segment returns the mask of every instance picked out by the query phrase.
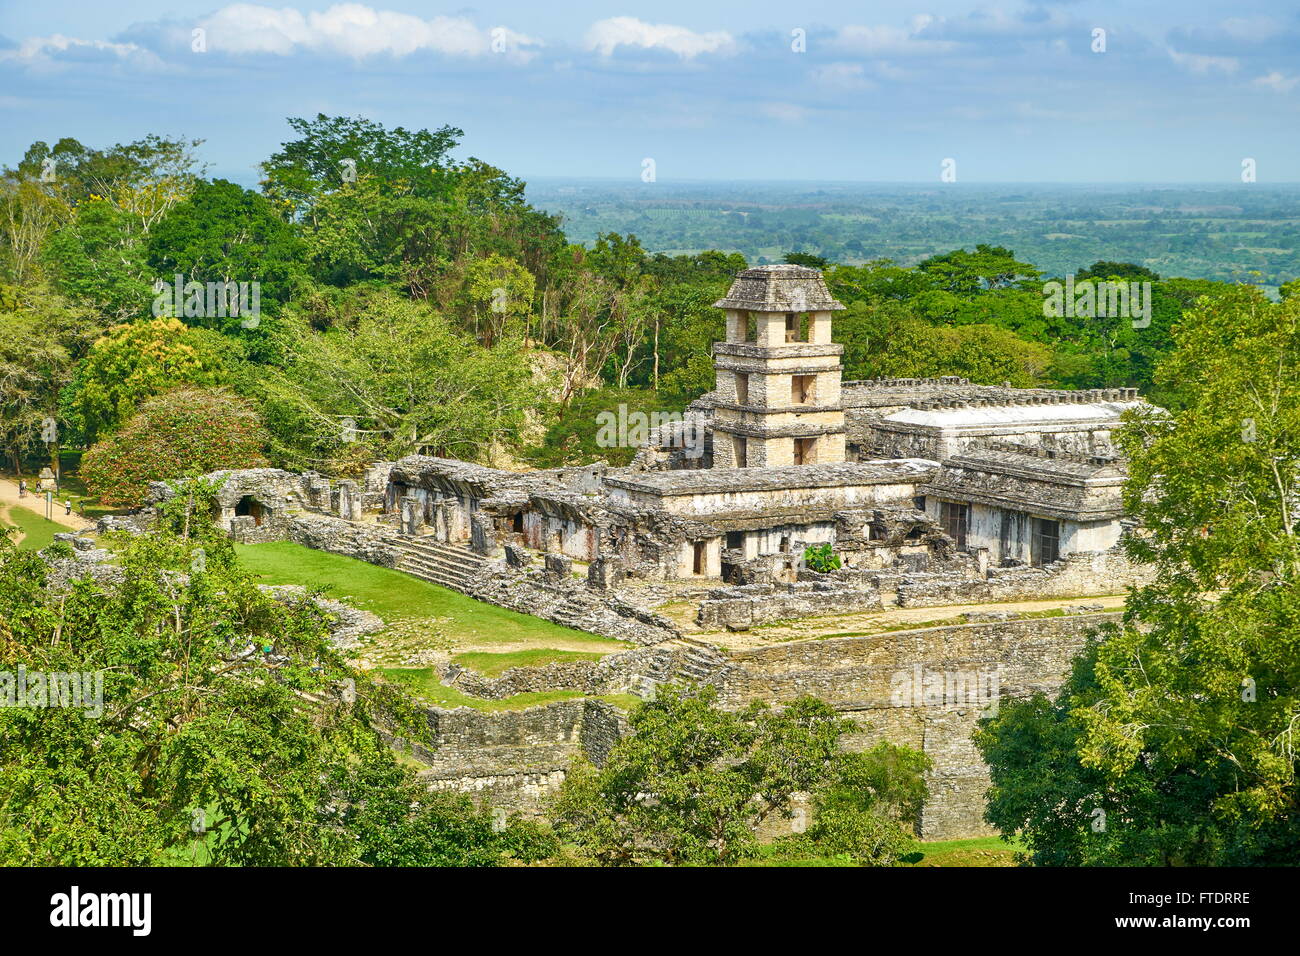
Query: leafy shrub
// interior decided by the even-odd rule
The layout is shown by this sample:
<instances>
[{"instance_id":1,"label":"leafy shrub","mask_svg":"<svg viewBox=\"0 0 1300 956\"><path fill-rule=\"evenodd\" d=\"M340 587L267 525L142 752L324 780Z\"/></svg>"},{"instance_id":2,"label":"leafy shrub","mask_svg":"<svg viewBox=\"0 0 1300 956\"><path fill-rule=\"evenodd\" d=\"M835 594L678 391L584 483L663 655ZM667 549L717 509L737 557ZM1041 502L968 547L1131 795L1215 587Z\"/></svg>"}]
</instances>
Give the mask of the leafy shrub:
<instances>
[{"instance_id":1,"label":"leafy shrub","mask_svg":"<svg viewBox=\"0 0 1300 956\"><path fill-rule=\"evenodd\" d=\"M80 472L90 492L106 504L116 506L139 506L144 502L149 483L196 472L266 466L262 453L268 436L250 403L224 390L180 389L146 400L123 428L94 445L83 457Z\"/></svg>"},{"instance_id":2,"label":"leafy shrub","mask_svg":"<svg viewBox=\"0 0 1300 956\"><path fill-rule=\"evenodd\" d=\"M820 545L810 546L805 549L803 557L806 565L811 569L820 573L828 573L841 567L842 563L840 558L834 552L829 542Z\"/></svg>"}]
</instances>

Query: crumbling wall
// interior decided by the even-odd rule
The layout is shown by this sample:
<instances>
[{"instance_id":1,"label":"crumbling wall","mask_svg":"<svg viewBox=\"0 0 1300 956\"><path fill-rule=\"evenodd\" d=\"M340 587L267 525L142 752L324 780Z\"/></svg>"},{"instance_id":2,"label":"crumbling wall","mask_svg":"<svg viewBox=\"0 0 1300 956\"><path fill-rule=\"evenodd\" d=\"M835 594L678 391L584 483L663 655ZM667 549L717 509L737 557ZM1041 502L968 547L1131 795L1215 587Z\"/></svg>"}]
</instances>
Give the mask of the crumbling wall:
<instances>
[{"instance_id":1,"label":"crumbling wall","mask_svg":"<svg viewBox=\"0 0 1300 956\"><path fill-rule=\"evenodd\" d=\"M1119 547L1105 552L1072 554L1046 567L1017 566L988 568L987 577L972 578L940 573L920 573L908 575L899 581L896 588L896 602L901 607L946 606L956 604L1009 602L1121 593L1127 589L1147 583L1151 578L1151 568L1131 563Z\"/></svg>"},{"instance_id":2,"label":"crumbling wall","mask_svg":"<svg viewBox=\"0 0 1300 956\"><path fill-rule=\"evenodd\" d=\"M391 530L379 526L358 524L326 515L304 514L294 516L288 521L284 539L311 548L354 558L389 568L395 567L400 554Z\"/></svg>"},{"instance_id":3,"label":"crumbling wall","mask_svg":"<svg viewBox=\"0 0 1300 956\"><path fill-rule=\"evenodd\" d=\"M514 711L482 711L466 707L451 709L428 707L425 712L429 738L419 741L397 739L393 742L429 768L418 773L421 780L432 789L466 793L483 803L527 813L539 813L563 782L573 757L582 755L599 764L626 727L625 717L612 705L600 700L575 699Z\"/></svg>"},{"instance_id":4,"label":"crumbling wall","mask_svg":"<svg viewBox=\"0 0 1300 956\"><path fill-rule=\"evenodd\" d=\"M828 582L797 582L790 584L755 584L715 590L700 604L696 619L701 628L743 630L762 624L811 616L877 610L882 606L879 590L859 584L847 587Z\"/></svg>"}]
</instances>

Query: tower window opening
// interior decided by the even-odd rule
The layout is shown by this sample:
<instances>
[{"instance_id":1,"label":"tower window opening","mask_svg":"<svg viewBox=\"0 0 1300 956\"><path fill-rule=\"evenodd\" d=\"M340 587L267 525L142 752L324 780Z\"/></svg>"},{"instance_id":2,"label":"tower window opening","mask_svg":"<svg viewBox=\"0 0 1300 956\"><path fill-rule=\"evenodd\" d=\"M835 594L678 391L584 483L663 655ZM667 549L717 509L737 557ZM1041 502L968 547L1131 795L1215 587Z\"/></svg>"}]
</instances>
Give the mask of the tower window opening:
<instances>
[{"instance_id":1,"label":"tower window opening","mask_svg":"<svg viewBox=\"0 0 1300 956\"><path fill-rule=\"evenodd\" d=\"M808 405L815 404L816 398L816 375L794 375L792 379L791 391L792 395L792 405Z\"/></svg>"}]
</instances>

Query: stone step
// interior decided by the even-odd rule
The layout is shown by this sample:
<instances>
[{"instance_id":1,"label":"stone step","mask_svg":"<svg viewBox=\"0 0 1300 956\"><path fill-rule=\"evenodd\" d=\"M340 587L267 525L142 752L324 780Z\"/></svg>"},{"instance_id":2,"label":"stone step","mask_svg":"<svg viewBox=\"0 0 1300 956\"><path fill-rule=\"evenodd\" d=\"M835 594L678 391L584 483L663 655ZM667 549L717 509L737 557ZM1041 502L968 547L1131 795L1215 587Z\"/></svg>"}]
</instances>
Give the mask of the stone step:
<instances>
[{"instance_id":1,"label":"stone step","mask_svg":"<svg viewBox=\"0 0 1300 956\"><path fill-rule=\"evenodd\" d=\"M425 581L463 593L466 589L464 582L412 568L398 568L403 572Z\"/></svg>"},{"instance_id":2,"label":"stone step","mask_svg":"<svg viewBox=\"0 0 1300 956\"><path fill-rule=\"evenodd\" d=\"M399 557L396 568L419 576L436 580L440 583L453 582L461 589L473 584L478 569L468 568L447 559L419 555L405 554Z\"/></svg>"},{"instance_id":3,"label":"stone step","mask_svg":"<svg viewBox=\"0 0 1300 956\"><path fill-rule=\"evenodd\" d=\"M407 562L400 565L398 569L418 577L461 590L469 590L473 583L473 577L441 568L424 565L417 563Z\"/></svg>"},{"instance_id":4,"label":"stone step","mask_svg":"<svg viewBox=\"0 0 1300 956\"><path fill-rule=\"evenodd\" d=\"M487 562L485 558L466 549L444 544L403 541L398 546L400 551L404 554L425 557L435 557L446 560L458 562L467 566L478 568Z\"/></svg>"},{"instance_id":5,"label":"stone step","mask_svg":"<svg viewBox=\"0 0 1300 956\"><path fill-rule=\"evenodd\" d=\"M398 564L402 566L406 565L424 567L432 570L436 570L456 576L471 578L479 573L479 568L468 566L451 559L433 556L408 554L402 556Z\"/></svg>"}]
</instances>

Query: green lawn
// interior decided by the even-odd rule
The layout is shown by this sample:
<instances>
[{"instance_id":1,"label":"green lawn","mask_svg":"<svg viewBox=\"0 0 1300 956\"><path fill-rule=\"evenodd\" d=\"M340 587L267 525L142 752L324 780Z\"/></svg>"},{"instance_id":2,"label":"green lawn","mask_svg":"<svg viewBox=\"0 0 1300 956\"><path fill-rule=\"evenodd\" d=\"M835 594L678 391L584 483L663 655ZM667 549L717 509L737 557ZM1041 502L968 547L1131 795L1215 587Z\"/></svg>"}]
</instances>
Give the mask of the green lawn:
<instances>
[{"instance_id":1,"label":"green lawn","mask_svg":"<svg viewBox=\"0 0 1300 956\"><path fill-rule=\"evenodd\" d=\"M905 859L906 866L975 867L1007 867L1016 865L1014 855L1018 852L1025 852L1025 847L1017 840L1008 843L998 836L960 840L925 842L919 844L919 852Z\"/></svg>"},{"instance_id":2,"label":"green lawn","mask_svg":"<svg viewBox=\"0 0 1300 956\"><path fill-rule=\"evenodd\" d=\"M18 546L20 550L40 550L53 543L55 533L72 530L47 519L43 516L22 506L12 505L3 514L8 516L4 523L11 527L17 527L25 536Z\"/></svg>"},{"instance_id":3,"label":"green lawn","mask_svg":"<svg viewBox=\"0 0 1300 956\"><path fill-rule=\"evenodd\" d=\"M487 711L515 710L585 696L577 691L560 691L525 693L501 700L487 700L464 694L454 687L448 687L439 681L433 668L380 668L379 672L386 678L403 684L417 696L435 705L451 708L465 706Z\"/></svg>"},{"instance_id":4,"label":"green lawn","mask_svg":"<svg viewBox=\"0 0 1300 956\"><path fill-rule=\"evenodd\" d=\"M487 700L467 695L440 682L434 670L430 668L380 668L379 671L386 679L402 683L414 694L432 704L449 708L464 706L486 711L516 710L550 703L556 701L580 698L586 696L578 691L564 690L524 693L500 700ZM627 694L610 694L597 697L629 711L641 702L636 696Z\"/></svg>"},{"instance_id":5,"label":"green lawn","mask_svg":"<svg viewBox=\"0 0 1300 956\"><path fill-rule=\"evenodd\" d=\"M920 842L915 852L904 858L901 866L912 867L938 866L943 867L1009 867L1015 865L1014 854L1025 849L1018 841L1007 843L999 837L983 837L961 840ZM745 861L744 866L770 867L834 867L857 866L852 860L841 857L782 858L775 855L775 848L768 846L760 849L760 855L752 860Z\"/></svg>"},{"instance_id":6,"label":"green lawn","mask_svg":"<svg viewBox=\"0 0 1300 956\"><path fill-rule=\"evenodd\" d=\"M488 604L401 572L286 542L236 546L241 563L267 584L292 584L323 588L327 595L377 614L389 624L434 619L453 647L519 643L554 652L559 650L580 651L601 655L628 648L625 643L571 629L537 618Z\"/></svg>"},{"instance_id":7,"label":"green lawn","mask_svg":"<svg viewBox=\"0 0 1300 956\"><path fill-rule=\"evenodd\" d=\"M599 660L604 654L597 652L585 652L548 649L538 649L499 653L468 652L455 655L452 659L453 663L487 677L498 677L508 669L524 666L540 666L554 662L583 660L592 661Z\"/></svg>"}]
</instances>

